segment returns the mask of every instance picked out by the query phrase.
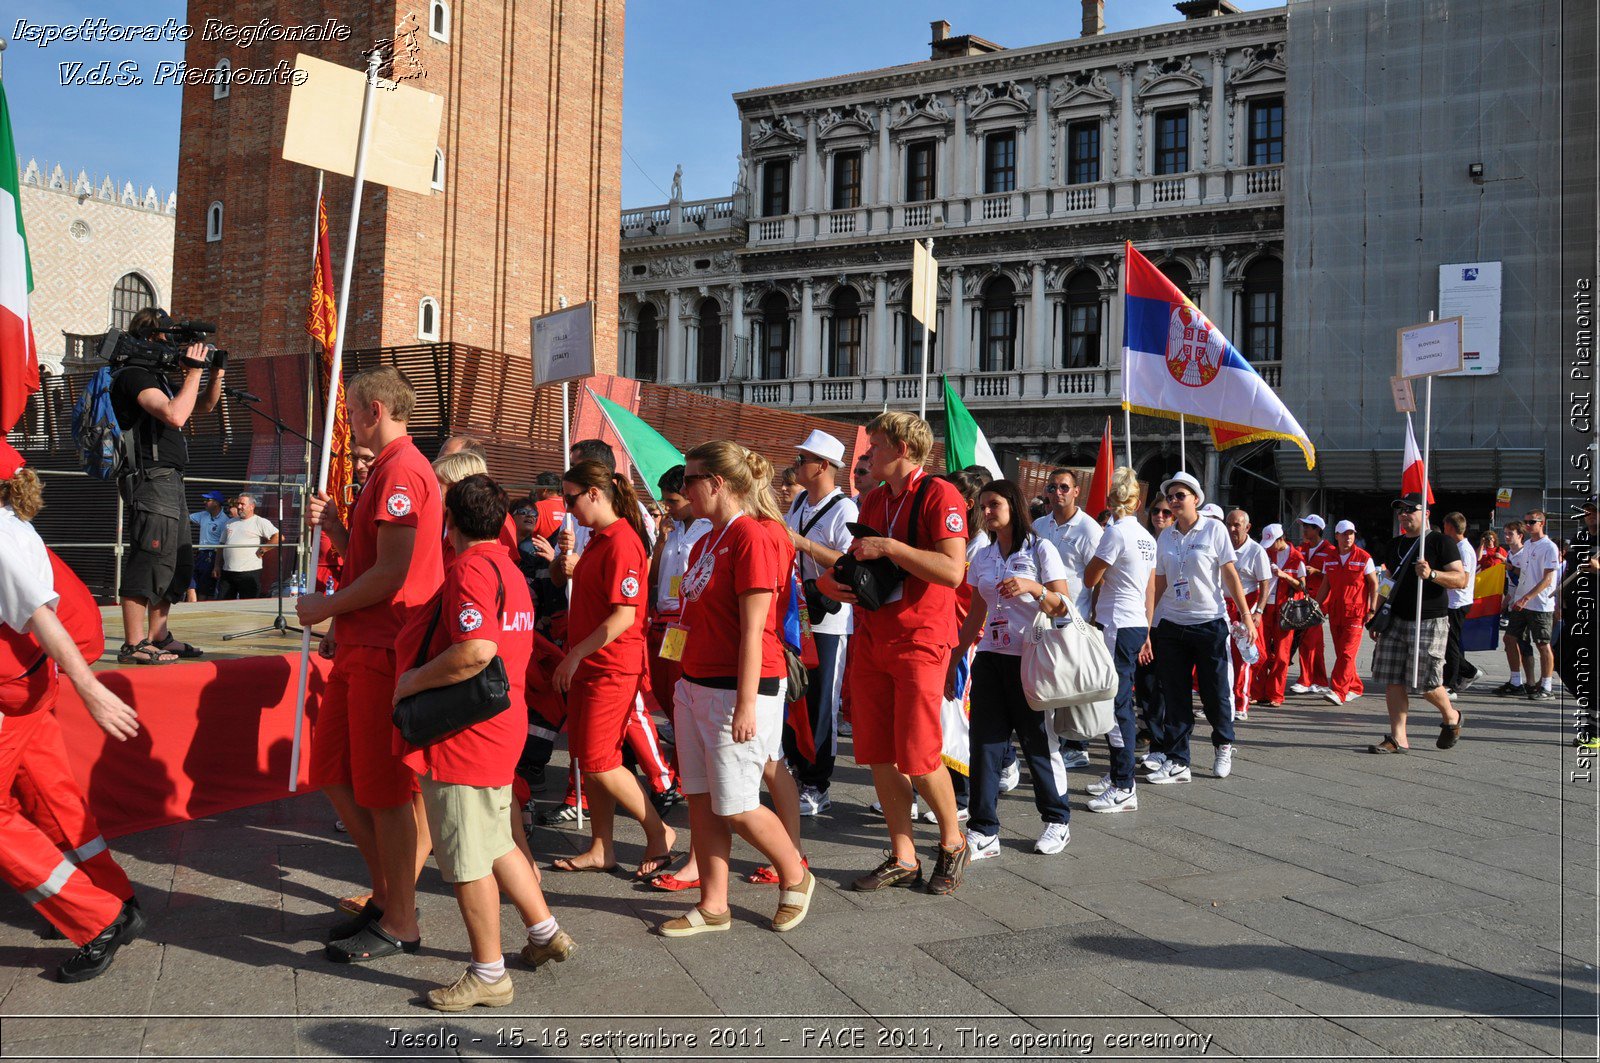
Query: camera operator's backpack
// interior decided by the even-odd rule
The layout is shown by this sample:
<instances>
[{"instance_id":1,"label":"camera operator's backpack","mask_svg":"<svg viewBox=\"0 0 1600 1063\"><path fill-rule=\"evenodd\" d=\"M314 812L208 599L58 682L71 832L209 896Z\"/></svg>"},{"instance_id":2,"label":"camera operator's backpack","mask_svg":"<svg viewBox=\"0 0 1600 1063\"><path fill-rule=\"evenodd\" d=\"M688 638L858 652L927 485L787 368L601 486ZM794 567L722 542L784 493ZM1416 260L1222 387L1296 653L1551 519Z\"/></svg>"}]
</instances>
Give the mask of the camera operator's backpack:
<instances>
[{"instance_id":1,"label":"camera operator's backpack","mask_svg":"<svg viewBox=\"0 0 1600 1063\"><path fill-rule=\"evenodd\" d=\"M109 365L100 368L88 381L73 410L72 427L80 465L89 476L105 481L116 480L134 471L136 466L131 439L127 438L119 424L113 407L111 391L116 371Z\"/></svg>"}]
</instances>

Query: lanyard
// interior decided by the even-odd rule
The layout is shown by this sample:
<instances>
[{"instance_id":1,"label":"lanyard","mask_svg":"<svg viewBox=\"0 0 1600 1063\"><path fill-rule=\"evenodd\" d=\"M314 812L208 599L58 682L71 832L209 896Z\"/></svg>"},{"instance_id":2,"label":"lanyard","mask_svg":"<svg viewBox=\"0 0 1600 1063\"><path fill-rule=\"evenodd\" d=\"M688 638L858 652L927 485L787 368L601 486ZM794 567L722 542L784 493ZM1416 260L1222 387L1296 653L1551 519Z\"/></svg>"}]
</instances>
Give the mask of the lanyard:
<instances>
[{"instance_id":1,"label":"lanyard","mask_svg":"<svg viewBox=\"0 0 1600 1063\"><path fill-rule=\"evenodd\" d=\"M702 556L699 563L704 563L708 557L713 557L711 563L714 567L714 554L722 539L728 531L744 514L740 512L735 514L724 527Z\"/></svg>"},{"instance_id":2,"label":"lanyard","mask_svg":"<svg viewBox=\"0 0 1600 1063\"><path fill-rule=\"evenodd\" d=\"M899 503L892 517L888 514L888 495L885 496L884 510L887 526L883 533L886 538L894 538L894 530L905 505L911 498L917 485L922 477L928 474L919 467L908 480Z\"/></svg>"}]
</instances>

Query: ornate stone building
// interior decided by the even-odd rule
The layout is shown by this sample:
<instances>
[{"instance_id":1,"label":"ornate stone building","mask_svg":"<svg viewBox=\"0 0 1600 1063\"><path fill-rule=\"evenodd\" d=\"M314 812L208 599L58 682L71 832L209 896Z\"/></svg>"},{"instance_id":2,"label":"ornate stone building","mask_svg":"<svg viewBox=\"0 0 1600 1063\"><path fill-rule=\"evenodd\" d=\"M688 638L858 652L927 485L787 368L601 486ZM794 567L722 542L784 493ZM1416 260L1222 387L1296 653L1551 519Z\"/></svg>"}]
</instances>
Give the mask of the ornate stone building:
<instances>
[{"instance_id":1,"label":"ornate stone building","mask_svg":"<svg viewBox=\"0 0 1600 1063\"><path fill-rule=\"evenodd\" d=\"M35 286L30 301L30 313L42 364L48 372L59 374L66 360L77 355L68 337L104 333L109 326L125 326L137 310L153 305L166 306L170 297L177 193L161 197L152 186L139 194L129 182L119 186L109 175L95 183L83 169L70 178L58 164L47 172L32 158L22 165L21 200Z\"/></svg>"},{"instance_id":2,"label":"ornate stone building","mask_svg":"<svg viewBox=\"0 0 1600 1063\"><path fill-rule=\"evenodd\" d=\"M1185 21L1129 32L1104 34L1098 4L1089 0L1081 38L1009 49L934 22L930 59L892 68L736 93L744 147L733 197L630 210L623 213L619 359L624 373L735 399L861 420L883 408L918 409L923 337L908 313L912 241L930 239L940 264L938 325L929 351L930 419L942 420L938 374L947 374L1002 456L1091 463L1106 415L1120 410L1121 270L1124 242L1131 240L1199 304L1275 386L1280 378L1286 13L1283 8L1241 14L1226 0L1178 3ZM1171 470L1178 460L1175 423L1137 418L1140 471ZM1191 431L1189 465L1217 482L1218 457Z\"/></svg>"}]
</instances>

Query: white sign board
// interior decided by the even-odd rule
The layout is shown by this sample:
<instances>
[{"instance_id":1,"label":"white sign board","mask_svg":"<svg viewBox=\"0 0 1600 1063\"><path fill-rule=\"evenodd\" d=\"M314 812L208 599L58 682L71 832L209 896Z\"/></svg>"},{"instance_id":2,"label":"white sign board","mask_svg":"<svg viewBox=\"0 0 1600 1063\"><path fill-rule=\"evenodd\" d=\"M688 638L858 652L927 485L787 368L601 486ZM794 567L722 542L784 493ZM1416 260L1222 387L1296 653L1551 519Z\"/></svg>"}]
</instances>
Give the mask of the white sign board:
<instances>
[{"instance_id":1,"label":"white sign board","mask_svg":"<svg viewBox=\"0 0 1600 1063\"><path fill-rule=\"evenodd\" d=\"M938 283L937 272L939 263L921 240L914 242L911 311L913 318L923 324L929 332L936 331Z\"/></svg>"},{"instance_id":2,"label":"white sign board","mask_svg":"<svg viewBox=\"0 0 1600 1063\"><path fill-rule=\"evenodd\" d=\"M1458 375L1472 376L1498 374L1500 356L1502 290L1502 263L1492 262L1444 264L1439 267L1438 317L1459 317L1463 319L1462 367Z\"/></svg>"},{"instance_id":3,"label":"white sign board","mask_svg":"<svg viewBox=\"0 0 1600 1063\"><path fill-rule=\"evenodd\" d=\"M1397 329L1398 375L1406 379L1455 372L1461 368L1461 318L1451 318Z\"/></svg>"},{"instance_id":4,"label":"white sign board","mask_svg":"<svg viewBox=\"0 0 1600 1063\"><path fill-rule=\"evenodd\" d=\"M531 343L534 385L540 386L585 378L594 375L594 303L587 302L531 319Z\"/></svg>"},{"instance_id":5,"label":"white sign board","mask_svg":"<svg viewBox=\"0 0 1600 1063\"><path fill-rule=\"evenodd\" d=\"M299 53L295 70L307 72L304 81L292 86L282 155L285 159L353 178L366 85L366 73ZM443 106L443 97L392 81L380 80L374 96L374 109L364 175L364 180L425 195L430 193Z\"/></svg>"}]
</instances>

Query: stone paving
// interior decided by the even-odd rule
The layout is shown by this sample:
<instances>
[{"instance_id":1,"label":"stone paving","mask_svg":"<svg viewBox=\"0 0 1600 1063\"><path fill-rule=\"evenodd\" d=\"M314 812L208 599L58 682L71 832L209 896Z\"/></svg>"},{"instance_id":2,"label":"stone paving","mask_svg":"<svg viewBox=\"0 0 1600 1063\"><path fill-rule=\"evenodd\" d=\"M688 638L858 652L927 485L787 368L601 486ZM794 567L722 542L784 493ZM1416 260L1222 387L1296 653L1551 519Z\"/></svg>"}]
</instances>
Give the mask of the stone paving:
<instances>
[{"instance_id":1,"label":"stone paving","mask_svg":"<svg viewBox=\"0 0 1600 1063\"><path fill-rule=\"evenodd\" d=\"M670 942L649 929L690 902L608 875L543 874L553 908L580 948L568 962L531 972L510 958L517 995L511 1008L440 1017L420 1004L421 990L454 979L467 959L465 933L449 891L430 866L420 884L424 953L351 968L326 963L320 941L335 899L358 890L361 865L317 793L115 840L151 919L149 931L100 980L68 988L47 977L66 954L14 893L0 897L0 1057L7 1058L771 1058L1411 1058L1596 1059L1596 784L1570 779L1578 764L1562 702L1509 701L1474 691L1460 699L1467 721L1461 745L1447 754L1432 748L1437 727L1416 716L1412 756L1371 757L1364 747L1387 729L1377 695L1339 708L1306 696L1244 722L1235 773L1216 781L1200 726L1193 784L1141 788L1138 813L1099 817L1084 810L1083 786L1104 771L1104 750L1073 776L1073 842L1057 857L1031 854L1037 823L1027 782L1002 800L1003 856L974 866L955 896L852 894L844 884L877 861L883 839L865 771L842 759L831 811L805 825L820 890L805 926L784 936L763 928L775 903L772 887L735 884L732 933ZM578 849L578 833L537 828L530 841L542 860ZM638 828L623 824L619 849L626 867L643 855ZM1477 654L1487 676L1503 677L1503 657ZM521 928L508 905L504 938L516 941ZM752 868L754 851L738 847L735 870Z\"/></svg>"}]
</instances>

